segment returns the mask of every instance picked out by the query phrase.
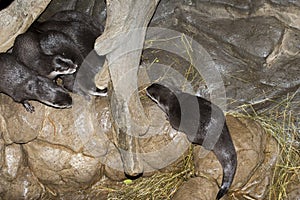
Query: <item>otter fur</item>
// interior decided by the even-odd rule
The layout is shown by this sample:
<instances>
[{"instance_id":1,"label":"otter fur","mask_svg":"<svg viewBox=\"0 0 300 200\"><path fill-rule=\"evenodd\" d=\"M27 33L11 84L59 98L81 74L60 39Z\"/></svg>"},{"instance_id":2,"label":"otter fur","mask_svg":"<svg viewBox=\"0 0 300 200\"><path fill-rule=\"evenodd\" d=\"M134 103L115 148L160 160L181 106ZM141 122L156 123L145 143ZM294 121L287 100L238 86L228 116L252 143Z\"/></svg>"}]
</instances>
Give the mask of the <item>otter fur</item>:
<instances>
[{"instance_id":1,"label":"otter fur","mask_svg":"<svg viewBox=\"0 0 300 200\"><path fill-rule=\"evenodd\" d=\"M76 11L62 11L57 13L48 20L41 23L37 23L33 26L36 31L43 32L53 30L61 32L69 36L77 46L86 62L82 65L87 68L81 70L87 72L88 69L92 69L93 70L88 72L89 76L85 75L85 79L80 78L84 75L80 75L79 74L80 80L84 80L85 83L74 86L75 81L78 77L78 72L72 75L65 75L61 77L64 83L63 84L65 88L71 91L79 93L84 95L88 94L96 96L107 96L107 89L101 89L97 88L94 82L94 78L99 69L103 65L105 57L97 55L94 49L94 44L97 37L100 36L103 30L103 26L98 22L96 18L80 12ZM93 62L98 59L101 62ZM92 62L92 66L88 67L86 66L91 64ZM94 60L89 61L90 57Z\"/></svg>"},{"instance_id":2,"label":"otter fur","mask_svg":"<svg viewBox=\"0 0 300 200\"><path fill-rule=\"evenodd\" d=\"M189 141L195 144L202 145L209 150L212 150L221 164L223 169L223 177L221 187L217 195L216 199L222 198L228 191L233 181L237 165L237 158L236 151L227 126L226 124L225 117L221 109L206 99L176 90L172 90L160 84L154 83L146 89L147 95L165 112L170 123L173 128L186 134ZM209 144L205 144L205 138L212 142ZM220 134L215 134L214 132L218 132Z\"/></svg>"},{"instance_id":3,"label":"otter fur","mask_svg":"<svg viewBox=\"0 0 300 200\"><path fill-rule=\"evenodd\" d=\"M53 79L59 75L70 74L74 73L83 60L82 56L76 45L73 42L71 38L64 34L57 31L47 31L40 34L28 31L20 35L15 40L12 53L18 60L24 64L29 68L37 72L41 75Z\"/></svg>"},{"instance_id":4,"label":"otter fur","mask_svg":"<svg viewBox=\"0 0 300 200\"><path fill-rule=\"evenodd\" d=\"M41 76L36 72L28 68L23 64L17 61L13 55L6 53L1 53L0 56L0 92L5 94L9 96L16 102L22 103L28 112L34 112L34 107L27 101L31 100L35 100L50 106L57 108L67 108L71 107L72 103L72 99L70 95L64 89L57 85L51 80L45 77Z\"/></svg>"}]
</instances>

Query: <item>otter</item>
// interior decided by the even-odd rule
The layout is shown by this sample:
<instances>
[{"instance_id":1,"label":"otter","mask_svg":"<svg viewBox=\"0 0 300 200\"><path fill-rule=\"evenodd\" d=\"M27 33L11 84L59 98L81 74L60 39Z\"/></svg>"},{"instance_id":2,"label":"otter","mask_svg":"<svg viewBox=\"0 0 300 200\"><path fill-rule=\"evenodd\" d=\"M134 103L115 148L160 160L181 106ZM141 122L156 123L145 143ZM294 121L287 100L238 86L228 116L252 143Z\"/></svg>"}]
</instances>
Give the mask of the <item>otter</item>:
<instances>
[{"instance_id":1,"label":"otter","mask_svg":"<svg viewBox=\"0 0 300 200\"><path fill-rule=\"evenodd\" d=\"M34 29L32 30L39 32L44 32L52 30L58 31L67 35L71 38L81 52L84 58L86 56L93 50L95 41L97 38L101 33L102 32L96 32L87 25L85 23L77 21L59 21L51 20L51 17L50 20L43 22L39 23L35 23L33 27Z\"/></svg>"},{"instance_id":2,"label":"otter","mask_svg":"<svg viewBox=\"0 0 300 200\"><path fill-rule=\"evenodd\" d=\"M74 73L83 60L82 56L76 45L72 42L74 41L66 35L57 31L47 31L43 33L39 34L31 31L27 31L26 33L18 35L14 43L12 54L15 55L18 60L24 64L29 68L37 72L41 75L47 77L51 79L55 79L58 75L70 74Z\"/></svg>"},{"instance_id":3,"label":"otter","mask_svg":"<svg viewBox=\"0 0 300 200\"><path fill-rule=\"evenodd\" d=\"M57 13L48 20L40 23L35 23L33 27L35 31L43 32L53 30L61 32L69 36L77 46L83 57L88 61L82 64L86 67L82 71L89 72L86 73L90 76L84 75L85 79L82 79L83 75L79 75L80 81L84 80L85 83L74 86L75 81L78 77L78 72L71 75L67 75L61 76L63 83L64 87L70 91L76 92L85 96L88 94L96 96L107 96L107 89L101 89L97 88L94 82L94 78L99 69L104 63L104 57L97 55L94 49L94 44L97 37L101 35L103 28L99 27L100 22L89 23L93 20L92 16L87 15L76 11L62 11ZM98 59L101 62L93 62ZM89 61L90 57L94 60ZM89 67L86 65L93 65ZM90 72L88 69L92 69Z\"/></svg>"},{"instance_id":4,"label":"otter","mask_svg":"<svg viewBox=\"0 0 300 200\"><path fill-rule=\"evenodd\" d=\"M104 31L104 27L101 23L96 17L89 15L88 14L73 10L63 10L65 11L61 11L55 14L51 17L51 20L58 21L75 21L83 23L87 26L89 27L89 29L96 33L100 34L99 35Z\"/></svg>"},{"instance_id":5,"label":"otter","mask_svg":"<svg viewBox=\"0 0 300 200\"><path fill-rule=\"evenodd\" d=\"M31 100L35 100L45 104L52 107L59 108L70 108L72 104L72 99L70 95L64 89L57 85L51 80L45 77L41 76L36 72L28 68L17 60L13 55L6 53L1 53L0 56L0 92L5 94L9 96L16 102L22 103L25 108L27 112L34 112L34 107L27 101Z\"/></svg>"},{"instance_id":6,"label":"otter","mask_svg":"<svg viewBox=\"0 0 300 200\"><path fill-rule=\"evenodd\" d=\"M223 175L221 187L215 199L221 199L228 191L233 181L237 165L237 158L236 151L227 126L223 112L218 106L203 98L196 96L177 90L172 90L160 84L155 83L146 88L147 95L165 112L170 123L173 128L186 134L189 141L195 144L201 145L208 150L212 150L221 164L223 169ZM219 131L216 137L210 131L214 132ZM208 145L204 140L212 141Z\"/></svg>"}]
</instances>

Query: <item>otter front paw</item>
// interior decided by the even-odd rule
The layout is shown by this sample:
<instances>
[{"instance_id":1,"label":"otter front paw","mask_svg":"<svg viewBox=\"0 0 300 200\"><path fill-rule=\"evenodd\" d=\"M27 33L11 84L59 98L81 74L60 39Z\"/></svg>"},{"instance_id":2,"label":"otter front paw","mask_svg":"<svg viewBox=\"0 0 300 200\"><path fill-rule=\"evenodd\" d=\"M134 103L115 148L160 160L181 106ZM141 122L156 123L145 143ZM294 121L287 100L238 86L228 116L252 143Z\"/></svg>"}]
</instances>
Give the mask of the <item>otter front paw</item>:
<instances>
[{"instance_id":1,"label":"otter front paw","mask_svg":"<svg viewBox=\"0 0 300 200\"><path fill-rule=\"evenodd\" d=\"M107 96L107 88L102 89L96 88L96 91L92 93L93 95L98 96Z\"/></svg>"},{"instance_id":2,"label":"otter front paw","mask_svg":"<svg viewBox=\"0 0 300 200\"><path fill-rule=\"evenodd\" d=\"M22 101L24 108L25 106L26 111L32 113L35 111L34 108L35 107L31 105L28 101L24 101L23 103Z\"/></svg>"}]
</instances>

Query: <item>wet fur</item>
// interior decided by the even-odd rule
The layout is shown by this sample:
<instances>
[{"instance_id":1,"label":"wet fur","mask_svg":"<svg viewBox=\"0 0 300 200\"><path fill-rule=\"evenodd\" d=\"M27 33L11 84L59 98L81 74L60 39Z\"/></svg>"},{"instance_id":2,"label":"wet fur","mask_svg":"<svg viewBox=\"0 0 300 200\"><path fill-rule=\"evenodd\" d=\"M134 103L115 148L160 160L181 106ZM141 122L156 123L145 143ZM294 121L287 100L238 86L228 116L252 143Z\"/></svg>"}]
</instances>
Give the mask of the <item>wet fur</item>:
<instances>
[{"instance_id":1,"label":"wet fur","mask_svg":"<svg viewBox=\"0 0 300 200\"><path fill-rule=\"evenodd\" d=\"M31 100L35 100L43 103L50 106L58 108L66 108L71 107L72 103L72 98L65 90L58 86L51 80L45 77L38 75L38 73L28 68L24 65L16 60L14 56L6 53L1 53L0 56L0 92L5 94L9 96L16 102L22 103L28 112L34 112L34 107L27 101Z\"/></svg>"},{"instance_id":2,"label":"wet fur","mask_svg":"<svg viewBox=\"0 0 300 200\"><path fill-rule=\"evenodd\" d=\"M214 128L213 130L221 131L221 134L215 144L214 143L206 145L212 150L221 164L223 169L223 177L221 187L217 195L216 199L222 198L227 192L233 181L237 165L237 156L226 122L225 117L221 109L204 98L198 97L179 91L173 91L166 87L159 84L153 84L147 88L147 94L153 101L157 103L162 110L166 113L172 127L177 130L184 132L187 136L189 141L202 146L207 133L208 128ZM215 115L212 115L212 111L214 111Z\"/></svg>"},{"instance_id":3,"label":"wet fur","mask_svg":"<svg viewBox=\"0 0 300 200\"><path fill-rule=\"evenodd\" d=\"M24 64L29 68L37 72L41 75L53 79L59 75L67 74L71 74L75 72L77 68L82 62L83 58L80 52L77 47L73 42L71 38L64 34L56 31L48 31L40 34L33 32L29 31L25 33L20 35L16 38L12 52L17 59Z\"/></svg>"},{"instance_id":4,"label":"wet fur","mask_svg":"<svg viewBox=\"0 0 300 200\"><path fill-rule=\"evenodd\" d=\"M86 14L75 11L62 11L57 13L48 20L44 22L35 24L34 29L41 32L52 30L59 31L69 36L74 42L84 58L88 56L93 59L95 59L89 63L93 63L92 66L85 69L93 68L93 73L89 73L91 78L85 79L85 83L74 87L75 80L78 73L71 75L66 75L61 77L64 83L64 87L71 91L72 91L86 95L86 93L93 95L100 96L106 96L106 89L102 90L96 87L94 80L95 75L99 71L99 67L103 64L104 57L99 57L94 50L94 44L97 37L100 36L103 30L103 26L94 18ZM99 60L102 62L96 63L93 61L95 60ZM86 61L85 66L88 64Z\"/></svg>"}]
</instances>

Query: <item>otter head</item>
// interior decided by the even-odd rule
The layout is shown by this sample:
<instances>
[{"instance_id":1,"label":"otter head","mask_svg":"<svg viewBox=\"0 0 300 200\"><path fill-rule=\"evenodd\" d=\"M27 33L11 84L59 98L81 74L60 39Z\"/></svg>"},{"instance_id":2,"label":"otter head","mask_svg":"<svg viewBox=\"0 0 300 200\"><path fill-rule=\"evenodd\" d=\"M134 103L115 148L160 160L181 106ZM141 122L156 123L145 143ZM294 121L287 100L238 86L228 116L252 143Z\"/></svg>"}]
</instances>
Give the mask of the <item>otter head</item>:
<instances>
[{"instance_id":1,"label":"otter head","mask_svg":"<svg viewBox=\"0 0 300 200\"><path fill-rule=\"evenodd\" d=\"M146 89L147 96L151 98L155 103L157 103L160 108L161 108L167 115L169 111L170 101L174 98L176 98L175 94L168 88L162 85L155 83L154 83Z\"/></svg>"},{"instance_id":2,"label":"otter head","mask_svg":"<svg viewBox=\"0 0 300 200\"><path fill-rule=\"evenodd\" d=\"M72 103L72 99L68 92L64 90L64 89L57 85L51 80L47 78L40 76L36 76L34 79L30 79L24 86L27 99L40 101L41 102L47 105L57 108L67 108L71 107Z\"/></svg>"},{"instance_id":3,"label":"otter head","mask_svg":"<svg viewBox=\"0 0 300 200\"><path fill-rule=\"evenodd\" d=\"M77 62L69 58L67 58L61 55L55 55L52 61L53 69L53 70L47 77L51 79L54 79L56 76L61 75L71 74L75 73L79 65Z\"/></svg>"},{"instance_id":4,"label":"otter head","mask_svg":"<svg viewBox=\"0 0 300 200\"><path fill-rule=\"evenodd\" d=\"M52 60L52 72L47 77L52 79L59 75L71 74L74 73L81 64L83 62L83 58L81 53L77 46L71 38L67 35L58 31L47 31L39 36L39 41L40 47L42 51L45 55L50 56Z\"/></svg>"}]
</instances>

